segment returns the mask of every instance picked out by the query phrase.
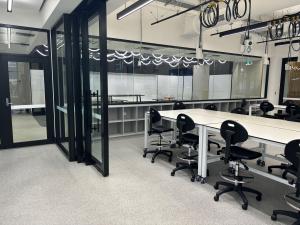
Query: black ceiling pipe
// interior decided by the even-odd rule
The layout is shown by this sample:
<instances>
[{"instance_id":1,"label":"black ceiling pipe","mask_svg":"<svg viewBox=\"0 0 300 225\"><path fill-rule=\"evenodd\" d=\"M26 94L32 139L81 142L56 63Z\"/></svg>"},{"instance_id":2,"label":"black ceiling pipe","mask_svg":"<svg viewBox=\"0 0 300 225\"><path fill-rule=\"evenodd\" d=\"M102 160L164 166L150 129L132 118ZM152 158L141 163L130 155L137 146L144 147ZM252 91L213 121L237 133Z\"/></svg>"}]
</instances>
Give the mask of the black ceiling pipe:
<instances>
[{"instance_id":1,"label":"black ceiling pipe","mask_svg":"<svg viewBox=\"0 0 300 225\"><path fill-rule=\"evenodd\" d=\"M250 30L248 31L255 30L261 28L266 27L268 26L268 22L263 22L259 23L253 24L249 26L245 26L241 27L226 31L216 33L212 34L211 35L211 36L218 35L221 37L231 35L238 33L244 32Z\"/></svg>"},{"instance_id":2,"label":"black ceiling pipe","mask_svg":"<svg viewBox=\"0 0 300 225\"><path fill-rule=\"evenodd\" d=\"M269 23L285 20L287 19L290 20L295 17L298 16L300 16L300 12L297 12L297 13L289 15L286 15L281 18L267 21L254 24L253 24L249 26L245 26L238 28L232 29L227 31L219 32L212 34L211 35L211 36L218 35L221 37L243 32L247 30L255 30L260 28L267 27Z\"/></svg>"},{"instance_id":3,"label":"black ceiling pipe","mask_svg":"<svg viewBox=\"0 0 300 225\"><path fill-rule=\"evenodd\" d=\"M284 41L286 42L281 42L275 43L275 46L278 46L287 45L291 43L290 41ZM300 43L300 39L298 40L293 40L292 43Z\"/></svg>"}]
</instances>

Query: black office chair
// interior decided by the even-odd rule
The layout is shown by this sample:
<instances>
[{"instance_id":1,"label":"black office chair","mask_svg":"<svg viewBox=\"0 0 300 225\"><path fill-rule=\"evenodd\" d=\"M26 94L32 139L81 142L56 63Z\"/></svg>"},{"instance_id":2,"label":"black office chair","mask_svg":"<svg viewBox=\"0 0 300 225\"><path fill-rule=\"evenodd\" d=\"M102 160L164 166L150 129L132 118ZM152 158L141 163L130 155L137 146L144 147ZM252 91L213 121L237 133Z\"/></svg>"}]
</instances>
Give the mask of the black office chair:
<instances>
[{"instance_id":1,"label":"black office chair","mask_svg":"<svg viewBox=\"0 0 300 225\"><path fill-rule=\"evenodd\" d=\"M215 189L219 189L220 184L221 185L226 187L224 189L217 192L214 198L215 202L219 200L219 196L225 193L231 192L233 191L238 193L241 198L243 202L242 207L245 211L248 207L248 201L243 192L248 192L256 194L256 200L261 201L262 193L253 189L243 186L244 183L247 183L243 180L249 179L253 179L253 176L244 176L240 174L240 164L242 164L247 171L249 169L243 160L253 160L258 158L262 156L262 154L254 151L249 150L239 146L236 146L236 144L244 142L248 139L248 133L246 129L240 124L234 121L227 120L222 123L220 132L222 136L226 143L224 161L226 165L230 162L234 163L234 168L230 168L226 173L221 173L221 177L229 182L218 181L214 186Z\"/></svg>"},{"instance_id":2,"label":"black office chair","mask_svg":"<svg viewBox=\"0 0 300 225\"><path fill-rule=\"evenodd\" d=\"M182 152L182 153L178 155L178 159L182 161L183 162L177 162L176 164L176 168L172 169L171 176L174 176L177 171L186 169L190 170L192 174L191 181L194 182L196 177L196 175L194 171L194 169L198 169L198 154L196 150L197 150L199 141L199 136L188 132L194 129L195 128L195 124L193 120L188 116L184 114L179 114L177 118L177 127L179 131L179 136L178 145L181 146L185 144L188 145L188 151Z\"/></svg>"},{"instance_id":3,"label":"black office chair","mask_svg":"<svg viewBox=\"0 0 300 225\"><path fill-rule=\"evenodd\" d=\"M163 138L162 134L165 133L173 131L173 129L157 124L161 121L161 117L159 113L156 109L152 108L150 108L150 117L149 130L148 132L149 136L155 134L159 136L159 140L157 144L154 145L158 148L154 150L147 150L149 149L144 150L143 158L144 157L145 158L149 153L153 154L153 156L151 162L154 163L155 159L158 155L164 155L168 157L170 163L172 160L173 152L169 150L163 150L163 146L164 148L165 146L162 142Z\"/></svg>"},{"instance_id":4,"label":"black office chair","mask_svg":"<svg viewBox=\"0 0 300 225\"><path fill-rule=\"evenodd\" d=\"M266 113L273 111L274 109L274 105L271 103L267 101L263 101L262 103L261 101L260 108L260 109L263 113L262 117L271 118L275 119L277 117L269 115Z\"/></svg>"},{"instance_id":5,"label":"black office chair","mask_svg":"<svg viewBox=\"0 0 300 225\"><path fill-rule=\"evenodd\" d=\"M216 105L214 104L210 104L205 107L206 110L217 111L218 110Z\"/></svg>"},{"instance_id":6,"label":"black office chair","mask_svg":"<svg viewBox=\"0 0 300 225\"><path fill-rule=\"evenodd\" d=\"M246 110L244 108L240 107L236 108L231 111L231 113L238 114L246 115Z\"/></svg>"},{"instance_id":7,"label":"black office chair","mask_svg":"<svg viewBox=\"0 0 300 225\"><path fill-rule=\"evenodd\" d=\"M218 110L216 105L214 104L210 104L206 106L205 109L207 110L216 111ZM211 149L211 146L209 146L213 144L215 145L219 148L221 147L219 143L209 140L208 141L208 151L212 150ZM216 135L209 134L208 137L212 137Z\"/></svg>"},{"instance_id":8,"label":"black office chair","mask_svg":"<svg viewBox=\"0 0 300 225\"><path fill-rule=\"evenodd\" d=\"M282 119L285 119L286 120L293 117L298 114L300 114L300 107L296 104L292 103L292 101L291 101L286 104L286 109L284 114L282 113L277 113L276 112L275 117Z\"/></svg>"},{"instance_id":9,"label":"black office chair","mask_svg":"<svg viewBox=\"0 0 300 225\"><path fill-rule=\"evenodd\" d=\"M179 110L186 109L186 107L184 103L180 101L175 101L173 106L173 110Z\"/></svg>"},{"instance_id":10,"label":"black office chair","mask_svg":"<svg viewBox=\"0 0 300 225\"><path fill-rule=\"evenodd\" d=\"M278 215L281 215L289 217L296 219L296 222L292 224L295 225L299 225L300 223L300 162L300 140L293 140L286 145L285 152L286 157L293 166L294 166L296 174L295 174L297 179L295 183L295 189L296 189L295 193L287 194L284 197L287 204L298 211L299 212L295 212L283 210L274 210L271 219L275 221L276 220Z\"/></svg>"},{"instance_id":11,"label":"black office chair","mask_svg":"<svg viewBox=\"0 0 300 225\"><path fill-rule=\"evenodd\" d=\"M279 165L273 165L268 167L268 172L271 174L273 169L280 169L285 171L282 174L282 178L287 179L287 174L289 173L295 176L296 176L297 168L291 163L282 163ZM289 152L294 151L294 149L292 149L293 145L289 145L288 143L285 148L285 153L280 155L282 156L289 161L291 161L287 158L289 157Z\"/></svg>"},{"instance_id":12,"label":"black office chair","mask_svg":"<svg viewBox=\"0 0 300 225\"><path fill-rule=\"evenodd\" d=\"M287 105L286 110L287 115L288 113L288 118L291 118L299 114L300 114L300 106L299 106L296 104L290 103L292 104Z\"/></svg>"},{"instance_id":13,"label":"black office chair","mask_svg":"<svg viewBox=\"0 0 300 225\"><path fill-rule=\"evenodd\" d=\"M296 103L292 100L285 100L287 101L283 102L283 105L287 106L291 104L295 104Z\"/></svg>"}]
</instances>

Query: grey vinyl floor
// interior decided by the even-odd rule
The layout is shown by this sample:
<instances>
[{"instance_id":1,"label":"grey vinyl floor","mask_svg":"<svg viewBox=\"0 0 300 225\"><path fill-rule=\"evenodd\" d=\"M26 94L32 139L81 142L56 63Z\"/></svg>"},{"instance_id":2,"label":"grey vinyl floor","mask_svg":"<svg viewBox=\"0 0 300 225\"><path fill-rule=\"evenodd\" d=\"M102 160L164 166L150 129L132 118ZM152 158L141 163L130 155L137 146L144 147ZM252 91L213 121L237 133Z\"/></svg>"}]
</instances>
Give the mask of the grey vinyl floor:
<instances>
[{"instance_id":1,"label":"grey vinyl floor","mask_svg":"<svg viewBox=\"0 0 300 225\"><path fill-rule=\"evenodd\" d=\"M159 159L152 165L149 158L142 158L143 136L127 138L112 139L110 143L110 176L106 178L102 177L93 166L87 166L75 162L69 163L55 145L50 145L0 151L0 225L124 225L138 225L142 224L165 225L198 225L202 224L223 225L228 224L241 225L290 224L294 221L284 218L280 219L281 223L275 223L270 220L270 215L273 208L288 208L284 203L282 195L287 190L285 186L258 176L252 185L263 192L263 201L257 203L253 196L249 196L250 205L247 211L242 210L239 201L236 196L227 194L221 197L219 202L214 202L213 198L215 191L212 186L218 178L218 170L224 166L220 161L209 166L210 174L207 184L194 183L190 182L190 175L186 172L178 172L174 178L169 175L174 166L163 159Z\"/></svg>"}]
</instances>

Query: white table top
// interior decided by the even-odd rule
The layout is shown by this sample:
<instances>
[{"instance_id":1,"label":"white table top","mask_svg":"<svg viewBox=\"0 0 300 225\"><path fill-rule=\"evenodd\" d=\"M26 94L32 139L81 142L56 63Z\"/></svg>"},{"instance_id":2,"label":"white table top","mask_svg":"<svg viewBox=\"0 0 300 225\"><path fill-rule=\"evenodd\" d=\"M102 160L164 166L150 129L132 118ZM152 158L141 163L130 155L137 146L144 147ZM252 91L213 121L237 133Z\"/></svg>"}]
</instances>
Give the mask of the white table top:
<instances>
[{"instance_id":1,"label":"white table top","mask_svg":"<svg viewBox=\"0 0 300 225\"><path fill-rule=\"evenodd\" d=\"M30 109L41 108L45 108L45 104L36 104L34 105L12 105L11 108L13 110L19 110Z\"/></svg>"},{"instance_id":2,"label":"white table top","mask_svg":"<svg viewBox=\"0 0 300 225\"><path fill-rule=\"evenodd\" d=\"M193 114L197 114L208 115L212 117L221 118L225 120L234 120L238 122L244 122L251 123L259 125L272 127L281 129L292 130L300 132L300 123L277 119L273 119L262 117L245 115L235 114L229 112L213 111L206 110L202 109L190 109L191 113Z\"/></svg>"},{"instance_id":3,"label":"white table top","mask_svg":"<svg viewBox=\"0 0 300 225\"><path fill-rule=\"evenodd\" d=\"M201 125L205 125L208 127L219 129L223 121L228 120L233 120L238 122L244 126L247 129L249 136L283 144L286 144L290 141L296 139L300 139L300 127L299 123L281 120L272 119L261 117L254 117L246 115L242 115L225 112L217 111L213 111L201 109L187 109L185 110L180 110L160 111L161 116L169 118L176 120L178 114L183 113L189 116L193 119L195 123Z\"/></svg>"},{"instance_id":4,"label":"white table top","mask_svg":"<svg viewBox=\"0 0 300 225\"><path fill-rule=\"evenodd\" d=\"M224 119L215 117L216 118L209 116L211 115L198 114L193 111L193 109L186 109L184 110L177 110L159 111L159 112L162 117L169 118L175 120L176 120L178 115L182 113L187 115L191 117L194 121L194 123L200 125L204 125L216 123L221 123L225 120Z\"/></svg>"},{"instance_id":5,"label":"white table top","mask_svg":"<svg viewBox=\"0 0 300 225\"><path fill-rule=\"evenodd\" d=\"M257 138L274 142L282 144L286 144L293 140L298 139L300 139L300 132L292 130L281 129L277 128L260 125L254 124L252 123L242 122L238 122L243 125L248 132L248 135L251 137ZM217 128L215 129L220 129L221 124L210 124L206 127Z\"/></svg>"}]
</instances>

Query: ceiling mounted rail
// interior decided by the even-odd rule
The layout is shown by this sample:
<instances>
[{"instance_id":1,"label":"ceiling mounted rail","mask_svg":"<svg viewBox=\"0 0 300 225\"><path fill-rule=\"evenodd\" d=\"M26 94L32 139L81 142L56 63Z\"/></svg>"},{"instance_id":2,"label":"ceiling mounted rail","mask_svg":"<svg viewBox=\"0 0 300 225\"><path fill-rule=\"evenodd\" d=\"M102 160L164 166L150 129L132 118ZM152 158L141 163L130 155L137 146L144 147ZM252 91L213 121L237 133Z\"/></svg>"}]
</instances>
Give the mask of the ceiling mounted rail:
<instances>
[{"instance_id":1,"label":"ceiling mounted rail","mask_svg":"<svg viewBox=\"0 0 300 225\"><path fill-rule=\"evenodd\" d=\"M243 32L247 29L250 31L252 31L263 28L268 27L269 29L269 31L271 31L275 29L276 31L276 26L278 27L277 29L278 31L282 31L283 27L282 24L286 22L290 22L299 21L299 27L300 25L300 12L297 13L289 15L286 15L281 18L276 19L258 23L247 26L245 26L229 30L215 33L211 34L211 36L218 35L221 37L222 37L239 33ZM271 40L280 40L283 34L281 35L274 35L278 37L277 38L273 37L271 32L269 32Z\"/></svg>"},{"instance_id":2,"label":"ceiling mounted rail","mask_svg":"<svg viewBox=\"0 0 300 225\"><path fill-rule=\"evenodd\" d=\"M197 5L187 9L180 12L167 17L156 21L156 22L151 23L151 25L154 25L170 19L178 16L190 11L195 10L200 7L210 3L212 2L216 2L216 0L210 0L203 2Z\"/></svg>"}]
</instances>

